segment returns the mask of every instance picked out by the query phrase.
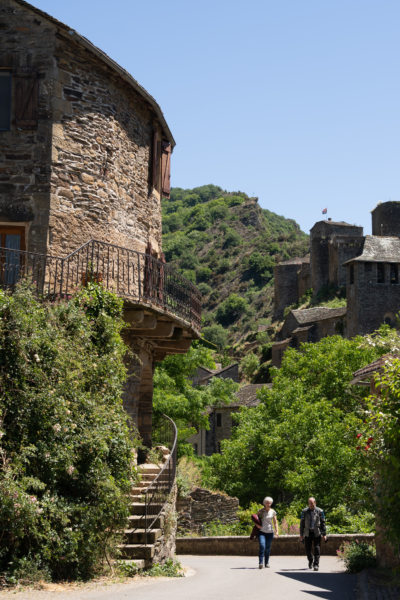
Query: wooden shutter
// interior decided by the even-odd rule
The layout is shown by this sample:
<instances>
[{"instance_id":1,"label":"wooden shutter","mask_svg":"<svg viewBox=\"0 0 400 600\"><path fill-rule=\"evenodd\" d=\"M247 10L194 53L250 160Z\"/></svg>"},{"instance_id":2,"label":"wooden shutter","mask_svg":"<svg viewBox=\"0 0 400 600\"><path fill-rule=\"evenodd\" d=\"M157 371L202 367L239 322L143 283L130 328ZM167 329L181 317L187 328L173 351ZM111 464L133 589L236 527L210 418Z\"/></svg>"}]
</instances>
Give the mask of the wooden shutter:
<instances>
[{"instance_id":1,"label":"wooden shutter","mask_svg":"<svg viewBox=\"0 0 400 600\"><path fill-rule=\"evenodd\" d=\"M36 74L21 74L15 76L14 100L15 108L15 122L16 126L22 129L31 129L36 128L38 116L38 79Z\"/></svg>"},{"instance_id":2,"label":"wooden shutter","mask_svg":"<svg viewBox=\"0 0 400 600\"><path fill-rule=\"evenodd\" d=\"M164 141L162 144L162 192L163 196L169 198L170 194L170 159L172 150L171 143Z\"/></svg>"},{"instance_id":3,"label":"wooden shutter","mask_svg":"<svg viewBox=\"0 0 400 600\"><path fill-rule=\"evenodd\" d=\"M154 131L153 139L152 168L152 178L153 186L159 191L159 175L160 157L161 143L157 131Z\"/></svg>"}]
</instances>

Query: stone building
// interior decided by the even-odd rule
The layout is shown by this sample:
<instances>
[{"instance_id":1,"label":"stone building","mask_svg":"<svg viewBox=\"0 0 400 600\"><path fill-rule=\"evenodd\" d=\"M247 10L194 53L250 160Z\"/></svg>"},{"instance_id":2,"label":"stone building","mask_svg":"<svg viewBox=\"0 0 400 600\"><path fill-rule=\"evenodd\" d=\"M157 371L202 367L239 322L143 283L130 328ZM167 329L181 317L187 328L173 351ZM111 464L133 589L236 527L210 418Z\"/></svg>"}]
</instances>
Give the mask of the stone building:
<instances>
[{"instance_id":1,"label":"stone building","mask_svg":"<svg viewBox=\"0 0 400 600\"><path fill-rule=\"evenodd\" d=\"M377 329L383 322L392 326L396 326L396 317L400 310L400 281L399 277L400 259L400 237L383 237L366 235L361 255L350 260L346 264L348 270L347 291L347 332L349 337L359 334L363 335Z\"/></svg>"},{"instance_id":2,"label":"stone building","mask_svg":"<svg viewBox=\"0 0 400 600\"><path fill-rule=\"evenodd\" d=\"M298 303L301 298L311 286L310 265L310 257L308 255L302 258L297 257L286 261L281 262L274 267L274 318L279 319L283 318L284 310L287 306Z\"/></svg>"},{"instance_id":3,"label":"stone building","mask_svg":"<svg viewBox=\"0 0 400 600\"><path fill-rule=\"evenodd\" d=\"M23 272L29 271L44 294L64 297L90 279L103 282L106 287L117 292L125 300L126 337L136 356L130 367L132 374L126 388L125 405L147 445L151 444L152 378L154 362L173 352L185 352L200 330L200 297L195 287L164 263L161 245L161 196L168 196L170 189L170 159L175 142L158 103L133 77L89 41L67 26L22 0L2 0L0 7L0 208L1 284L12 285Z\"/></svg>"},{"instance_id":4,"label":"stone building","mask_svg":"<svg viewBox=\"0 0 400 600\"><path fill-rule=\"evenodd\" d=\"M236 393L236 400L228 405L223 405L209 409L208 413L209 419L209 430L202 429L187 440L193 445L194 450L197 455L211 455L221 451L221 442L226 439L230 439L234 422L232 418L233 413L237 412L242 407L254 407L258 405L257 391L264 387L270 387L272 384L248 384L241 387Z\"/></svg>"},{"instance_id":5,"label":"stone building","mask_svg":"<svg viewBox=\"0 0 400 600\"><path fill-rule=\"evenodd\" d=\"M316 343L324 337L332 335L344 335L346 323L346 307L333 308L325 307L313 307L315 308L291 310L284 321L282 328L279 334L279 339L272 345L272 365L277 367L281 366L283 354L287 347L298 348L301 343L308 342Z\"/></svg>"},{"instance_id":6,"label":"stone building","mask_svg":"<svg viewBox=\"0 0 400 600\"><path fill-rule=\"evenodd\" d=\"M331 285L334 287L345 287L346 283L346 271L343 265L345 261L358 254L363 240L363 228L343 222L334 222L328 219L315 223L310 232L310 252L311 274L311 286L315 295L325 286Z\"/></svg>"}]
</instances>

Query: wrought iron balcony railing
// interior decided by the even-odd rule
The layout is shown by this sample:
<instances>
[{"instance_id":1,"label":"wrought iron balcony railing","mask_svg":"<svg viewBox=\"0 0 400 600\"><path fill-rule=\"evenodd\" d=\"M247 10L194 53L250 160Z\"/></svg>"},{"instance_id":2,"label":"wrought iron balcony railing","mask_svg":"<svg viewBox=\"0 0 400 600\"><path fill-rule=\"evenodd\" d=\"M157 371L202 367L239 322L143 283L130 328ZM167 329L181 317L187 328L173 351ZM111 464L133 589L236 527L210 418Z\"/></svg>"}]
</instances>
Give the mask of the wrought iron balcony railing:
<instances>
[{"instance_id":1,"label":"wrought iron balcony railing","mask_svg":"<svg viewBox=\"0 0 400 600\"><path fill-rule=\"evenodd\" d=\"M150 255L92 239L65 258L0 247L0 287L11 288L23 277L28 277L34 282L38 292L45 297L54 298L69 298L81 284L85 285L88 281L96 281L126 300L159 308L190 323L194 329L199 330L201 321L201 296L196 287L172 267Z\"/></svg>"}]
</instances>

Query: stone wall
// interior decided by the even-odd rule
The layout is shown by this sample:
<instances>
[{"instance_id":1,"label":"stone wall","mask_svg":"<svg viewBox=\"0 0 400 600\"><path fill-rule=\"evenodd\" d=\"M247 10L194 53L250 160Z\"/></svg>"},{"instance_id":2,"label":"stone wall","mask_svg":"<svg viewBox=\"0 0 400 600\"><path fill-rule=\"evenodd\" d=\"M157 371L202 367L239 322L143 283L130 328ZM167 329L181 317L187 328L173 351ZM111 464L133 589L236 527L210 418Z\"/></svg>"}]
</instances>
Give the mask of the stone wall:
<instances>
[{"instance_id":1,"label":"stone wall","mask_svg":"<svg viewBox=\"0 0 400 600\"><path fill-rule=\"evenodd\" d=\"M400 301L400 283L394 284L390 282L390 263L383 263L384 283L377 283L378 277L378 265L382 263L370 262L371 263L357 261L348 266L347 297L347 336L351 337L358 334L363 335L374 331L384 322L394 325L396 316L399 311ZM353 267L354 283L350 283L350 275L351 267Z\"/></svg>"},{"instance_id":2,"label":"stone wall","mask_svg":"<svg viewBox=\"0 0 400 600\"><path fill-rule=\"evenodd\" d=\"M400 236L400 202L396 201L390 201L388 202L380 203L371 211L372 217L372 235L381 236Z\"/></svg>"},{"instance_id":3,"label":"stone wall","mask_svg":"<svg viewBox=\"0 0 400 600\"><path fill-rule=\"evenodd\" d=\"M26 231L25 246L32 252L46 252L49 212L50 164L51 148L51 97L54 90L54 68L53 57L55 41L55 27L19 5L12 0L2 0L0 7L1 34L0 39L0 67L11 74L12 85L11 122L9 131L0 131L0 224L8 223L25 227ZM20 118L24 108L22 101L29 101L30 97L32 102L29 121Z\"/></svg>"},{"instance_id":4,"label":"stone wall","mask_svg":"<svg viewBox=\"0 0 400 600\"><path fill-rule=\"evenodd\" d=\"M257 540L250 540L248 536L223 536L219 537L178 537L176 541L176 554L217 555L258 556L258 544ZM305 555L305 551L304 544L300 542L299 536L293 535L283 535L273 540L271 551L271 555ZM351 542L356 540L363 541L370 543L374 541L374 534L334 534L328 537L328 543L321 542L321 555L337 555L337 551L344 542Z\"/></svg>"},{"instance_id":5,"label":"stone wall","mask_svg":"<svg viewBox=\"0 0 400 600\"><path fill-rule=\"evenodd\" d=\"M177 515L175 510L177 494L177 487L175 483L171 491L168 501L165 506L162 515L164 518L164 523L162 529L162 534L155 543L154 555L153 562L163 564L169 559L174 559L176 552L176 542L177 520Z\"/></svg>"},{"instance_id":6,"label":"stone wall","mask_svg":"<svg viewBox=\"0 0 400 600\"><path fill-rule=\"evenodd\" d=\"M161 247L161 210L159 194L153 189L151 180L152 142L157 125L153 114L141 96L96 57L73 40L58 36L56 54L58 80L55 91L52 157L53 161L51 183L50 237L53 253L63 255L73 250L91 238L95 238L144 252L148 239L159 254Z\"/></svg>"},{"instance_id":7,"label":"stone wall","mask_svg":"<svg viewBox=\"0 0 400 600\"><path fill-rule=\"evenodd\" d=\"M238 522L237 512L239 507L239 502L237 498L232 497L198 487L194 490L185 498L178 498L177 502L178 522L178 530L201 531L203 524L211 522L218 521L224 524Z\"/></svg>"}]
</instances>

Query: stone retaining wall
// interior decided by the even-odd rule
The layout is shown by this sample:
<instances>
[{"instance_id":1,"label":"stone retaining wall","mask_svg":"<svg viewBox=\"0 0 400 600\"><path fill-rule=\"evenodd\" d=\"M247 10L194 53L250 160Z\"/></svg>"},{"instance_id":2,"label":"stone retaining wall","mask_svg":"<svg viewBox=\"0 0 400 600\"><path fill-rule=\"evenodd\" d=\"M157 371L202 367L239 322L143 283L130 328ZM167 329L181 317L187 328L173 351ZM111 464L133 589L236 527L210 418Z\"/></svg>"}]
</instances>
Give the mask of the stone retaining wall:
<instances>
[{"instance_id":1,"label":"stone retaining wall","mask_svg":"<svg viewBox=\"0 0 400 600\"><path fill-rule=\"evenodd\" d=\"M202 525L214 521L218 521L225 524L238 522L237 512L239 507L239 502L237 498L232 497L219 493L197 487L186 498L179 498L177 502L178 520L178 527L180 530L201 531Z\"/></svg>"},{"instance_id":2,"label":"stone retaining wall","mask_svg":"<svg viewBox=\"0 0 400 600\"><path fill-rule=\"evenodd\" d=\"M207 555L223 555L258 556L258 545L257 541L250 540L248 536L221 536L219 537L179 537L176 541L176 550L177 554ZM283 535L273 540L271 555L301 555L305 554L304 544L301 543L298 536L294 535ZM375 538L374 534L336 534L328 536L328 543L321 542L321 555L336 555L339 548L344 541L350 542L356 540L372 542Z\"/></svg>"}]
</instances>

